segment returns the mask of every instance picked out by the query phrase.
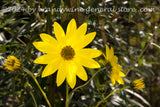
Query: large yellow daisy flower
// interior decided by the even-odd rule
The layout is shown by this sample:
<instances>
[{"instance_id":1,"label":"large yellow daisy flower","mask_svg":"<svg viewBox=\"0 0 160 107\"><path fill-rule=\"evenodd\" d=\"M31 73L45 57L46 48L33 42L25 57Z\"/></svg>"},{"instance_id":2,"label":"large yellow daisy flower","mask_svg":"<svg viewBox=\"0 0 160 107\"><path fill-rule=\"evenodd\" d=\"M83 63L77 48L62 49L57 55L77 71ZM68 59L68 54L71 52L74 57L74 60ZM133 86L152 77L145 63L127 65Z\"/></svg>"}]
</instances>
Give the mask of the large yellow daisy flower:
<instances>
[{"instance_id":1,"label":"large yellow daisy flower","mask_svg":"<svg viewBox=\"0 0 160 107\"><path fill-rule=\"evenodd\" d=\"M67 27L66 34L65 33L61 26L56 22L54 22L54 31L56 39L49 35L41 32L40 36L43 41L39 42L34 42L33 45L38 49L46 54L39 57L34 61L34 63L43 64L47 64L47 65L42 73L42 77L45 77L50 75L54 73L58 70L56 79L57 83L57 86L60 86L64 81L66 79L71 88L74 88L76 83L76 75L81 79L85 81L88 79L87 73L83 67L84 66L90 68L100 68L100 66L97 62L92 59L101 55L101 53L99 50L87 48L83 48L86 46L93 40L96 34L96 32L91 32L93 33L86 34L87 29L87 25L86 23L82 24L78 29L76 23L76 22L73 18L69 23Z\"/></svg>"},{"instance_id":2,"label":"large yellow daisy flower","mask_svg":"<svg viewBox=\"0 0 160 107\"><path fill-rule=\"evenodd\" d=\"M110 74L112 85L114 86L116 81L120 84L124 84L123 79L120 77L124 77L126 75L122 72L120 71L122 71L122 67L118 64L118 58L114 55L114 51L112 47L111 48L110 50L109 48L106 44L106 54L105 58L107 62L106 63L110 64L111 68L111 73Z\"/></svg>"}]
</instances>

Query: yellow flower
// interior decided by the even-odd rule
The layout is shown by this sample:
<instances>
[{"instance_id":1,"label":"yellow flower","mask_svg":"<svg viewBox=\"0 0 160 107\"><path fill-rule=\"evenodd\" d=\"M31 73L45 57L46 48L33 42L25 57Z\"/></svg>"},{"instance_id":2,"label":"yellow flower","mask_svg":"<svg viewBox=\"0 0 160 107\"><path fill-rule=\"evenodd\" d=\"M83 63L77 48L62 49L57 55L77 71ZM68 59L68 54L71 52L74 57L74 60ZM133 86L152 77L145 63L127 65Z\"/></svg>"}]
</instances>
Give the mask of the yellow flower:
<instances>
[{"instance_id":1,"label":"yellow flower","mask_svg":"<svg viewBox=\"0 0 160 107\"><path fill-rule=\"evenodd\" d=\"M46 54L37 58L34 62L34 63L43 64L47 64L47 65L42 73L42 77L45 77L50 75L54 73L58 70L56 79L57 83L57 86L60 86L64 81L66 79L71 88L74 88L76 83L76 76L85 81L88 79L87 73L83 67L84 66L90 68L100 68L100 66L97 62L92 59L101 55L101 53L99 50L87 48L83 48L88 45L94 38L96 34L96 32L91 32L93 33L86 34L87 29L87 25L86 23L82 24L78 29L74 19L72 19L69 23L67 27L66 34L65 33L61 26L56 22L54 22L54 31L56 39L49 35L41 32L40 36L43 41L39 42L34 42L33 45L38 49Z\"/></svg>"},{"instance_id":2,"label":"yellow flower","mask_svg":"<svg viewBox=\"0 0 160 107\"><path fill-rule=\"evenodd\" d=\"M108 66L111 66L111 71L110 75L112 84L114 86L116 81L120 84L124 84L124 82L122 78L120 78L125 76L126 75L122 72L120 71L122 71L122 67L118 64L117 65L118 61L118 58L114 55L114 51L112 47L111 48L110 50L109 48L106 44L106 57L104 54L106 61L106 63L110 65Z\"/></svg>"},{"instance_id":3,"label":"yellow flower","mask_svg":"<svg viewBox=\"0 0 160 107\"><path fill-rule=\"evenodd\" d=\"M4 65L5 67L5 69L12 70L10 71L18 69L20 66L20 61L14 56L9 56L11 57L6 57L8 58L4 60L6 61Z\"/></svg>"},{"instance_id":4,"label":"yellow flower","mask_svg":"<svg viewBox=\"0 0 160 107\"><path fill-rule=\"evenodd\" d=\"M145 85L142 78L141 78L137 80L134 80L133 83L134 89L141 90L139 89L145 88Z\"/></svg>"}]
</instances>

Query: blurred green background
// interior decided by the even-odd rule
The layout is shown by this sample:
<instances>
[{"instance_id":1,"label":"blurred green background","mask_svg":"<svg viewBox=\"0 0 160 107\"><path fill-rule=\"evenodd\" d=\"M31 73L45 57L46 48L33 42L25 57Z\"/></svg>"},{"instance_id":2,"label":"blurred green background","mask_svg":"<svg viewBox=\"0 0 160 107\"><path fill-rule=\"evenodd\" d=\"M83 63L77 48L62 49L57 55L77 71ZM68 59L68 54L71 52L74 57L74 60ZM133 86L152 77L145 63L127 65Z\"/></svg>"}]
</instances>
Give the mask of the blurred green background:
<instances>
[{"instance_id":1,"label":"blurred green background","mask_svg":"<svg viewBox=\"0 0 160 107\"><path fill-rule=\"evenodd\" d=\"M86 47L95 48L105 52L105 43L113 47L115 52L119 59L119 63L123 68L123 72L127 75L124 79L126 86L132 81L139 78L143 78L146 85L145 89L139 91L131 90L130 89L121 91L113 95L101 106L106 107L156 107L160 106L160 0L86 0L1 0L0 3L0 107L34 107L35 105L33 99L34 95L36 102L39 107L47 107L47 104L32 78L22 71L13 72L9 72L3 68L4 60L8 56L13 55L20 59L22 65L31 71L36 77L39 83L47 95L53 107L64 107L65 101L65 83L59 87L56 86L56 73L51 76L45 78L41 78L41 74L45 66L43 65L34 64L33 61L35 59L43 53L33 47L32 42L40 40L39 34L43 32L52 35L54 38L53 23L56 21L61 24L64 30L65 30L69 21L73 18L75 18L78 26L85 22L87 23L88 27L87 34L94 31L98 32L94 41ZM93 107L105 96L114 90L111 84L109 73L104 70L97 75L88 85L75 92L71 101L70 107ZM96 70L86 69L88 74L89 78L96 72ZM77 86L84 84L85 82L77 78ZM96 58L97 61L104 57ZM115 87L123 87L117 85ZM25 85L29 83L31 85Z\"/></svg>"}]
</instances>

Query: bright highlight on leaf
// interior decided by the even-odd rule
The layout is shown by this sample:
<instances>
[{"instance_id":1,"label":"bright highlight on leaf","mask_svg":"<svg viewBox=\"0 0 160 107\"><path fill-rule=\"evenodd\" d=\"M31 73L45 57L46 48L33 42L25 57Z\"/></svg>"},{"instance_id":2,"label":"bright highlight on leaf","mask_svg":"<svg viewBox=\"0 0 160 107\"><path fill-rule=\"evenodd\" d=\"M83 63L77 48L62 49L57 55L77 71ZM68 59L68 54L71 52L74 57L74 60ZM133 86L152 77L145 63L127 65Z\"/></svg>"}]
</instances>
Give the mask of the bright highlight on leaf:
<instances>
[{"instance_id":1,"label":"bright highlight on leaf","mask_svg":"<svg viewBox=\"0 0 160 107\"><path fill-rule=\"evenodd\" d=\"M114 55L114 51L112 47L111 48L110 50L107 44L106 47L106 56L104 55L106 61L104 62L112 68L108 69L111 70L110 77L111 77L111 81L113 86L115 85L116 81L120 84L124 84L124 82L122 78L120 78L125 76L126 75L122 72L120 71L122 71L122 67L118 64L118 58Z\"/></svg>"},{"instance_id":2,"label":"bright highlight on leaf","mask_svg":"<svg viewBox=\"0 0 160 107\"><path fill-rule=\"evenodd\" d=\"M137 80L134 80L133 83L134 89L139 90L146 87L145 86L145 85L142 78L141 78Z\"/></svg>"},{"instance_id":3,"label":"bright highlight on leaf","mask_svg":"<svg viewBox=\"0 0 160 107\"><path fill-rule=\"evenodd\" d=\"M60 86L64 81L66 79L71 88L74 88L76 83L76 76L85 81L88 79L87 73L83 67L94 68L100 68L100 66L97 62L92 59L101 55L100 51L95 49L85 48L90 42L92 42L96 34L96 32L91 32L93 33L86 34L87 29L87 25L86 23L82 24L78 29L77 27L75 19L73 19L68 23L66 34L65 33L61 26L56 22L54 24L54 31L56 39L49 35L41 32L40 36L42 40L41 42L34 42L33 45L39 50L45 53L47 53L46 54L39 57L34 61L34 63L43 64L47 64L42 74L42 78L50 75L54 73L58 70L56 79L57 83L57 86Z\"/></svg>"},{"instance_id":4,"label":"bright highlight on leaf","mask_svg":"<svg viewBox=\"0 0 160 107\"><path fill-rule=\"evenodd\" d=\"M7 69L11 71L14 70L18 69L20 66L20 61L14 56L8 56L10 57L6 57L8 58L4 60L6 61L4 65L5 67L5 69Z\"/></svg>"}]
</instances>

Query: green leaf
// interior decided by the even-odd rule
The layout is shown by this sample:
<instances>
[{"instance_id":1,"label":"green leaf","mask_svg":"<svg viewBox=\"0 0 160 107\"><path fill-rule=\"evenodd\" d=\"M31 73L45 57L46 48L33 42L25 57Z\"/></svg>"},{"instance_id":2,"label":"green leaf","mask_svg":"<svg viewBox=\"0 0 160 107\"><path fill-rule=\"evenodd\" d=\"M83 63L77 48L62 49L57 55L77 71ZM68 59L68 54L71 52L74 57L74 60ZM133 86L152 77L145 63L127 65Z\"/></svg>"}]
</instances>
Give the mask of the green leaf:
<instances>
[{"instance_id":1,"label":"green leaf","mask_svg":"<svg viewBox=\"0 0 160 107\"><path fill-rule=\"evenodd\" d=\"M144 56L142 56L138 61L138 65L141 66L142 66L144 58Z\"/></svg>"},{"instance_id":2,"label":"green leaf","mask_svg":"<svg viewBox=\"0 0 160 107\"><path fill-rule=\"evenodd\" d=\"M150 77L154 75L153 71L152 73L151 70L146 69L143 67L135 67L135 69L146 74Z\"/></svg>"}]
</instances>

